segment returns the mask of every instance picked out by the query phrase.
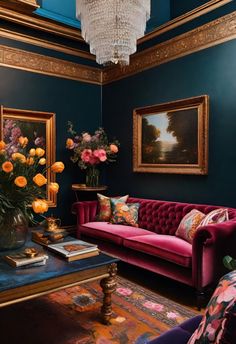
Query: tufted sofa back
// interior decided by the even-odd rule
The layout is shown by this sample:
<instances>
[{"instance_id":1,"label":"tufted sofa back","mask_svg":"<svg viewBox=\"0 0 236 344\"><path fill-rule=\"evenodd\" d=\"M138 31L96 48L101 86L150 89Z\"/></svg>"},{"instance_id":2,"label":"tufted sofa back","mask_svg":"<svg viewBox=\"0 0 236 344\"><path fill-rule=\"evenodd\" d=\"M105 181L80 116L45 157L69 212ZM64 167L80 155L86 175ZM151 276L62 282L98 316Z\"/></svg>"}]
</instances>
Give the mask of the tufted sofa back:
<instances>
[{"instance_id":1,"label":"tufted sofa back","mask_svg":"<svg viewBox=\"0 0 236 344\"><path fill-rule=\"evenodd\" d=\"M174 235L182 218L193 209L197 209L205 214L207 214L215 209L221 208L223 207L218 206L184 203L167 201L153 200L144 199L136 198L129 198L127 203L140 203L139 214L139 227L161 234ZM236 209L229 208L229 219L236 219Z\"/></svg>"}]
</instances>

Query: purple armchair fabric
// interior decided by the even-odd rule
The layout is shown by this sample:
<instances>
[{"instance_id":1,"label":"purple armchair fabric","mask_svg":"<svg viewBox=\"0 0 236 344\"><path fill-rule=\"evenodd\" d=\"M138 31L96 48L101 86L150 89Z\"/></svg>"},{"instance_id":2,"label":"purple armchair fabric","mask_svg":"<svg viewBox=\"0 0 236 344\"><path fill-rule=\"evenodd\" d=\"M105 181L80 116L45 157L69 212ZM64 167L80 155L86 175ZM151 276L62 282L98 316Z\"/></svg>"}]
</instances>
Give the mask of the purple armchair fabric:
<instances>
[{"instance_id":1,"label":"purple armchair fabric","mask_svg":"<svg viewBox=\"0 0 236 344\"><path fill-rule=\"evenodd\" d=\"M236 209L228 208L229 214L229 221L218 224L213 224L199 228L193 240L193 245L174 235L182 218L193 209L197 209L205 214L222 207L217 206L143 199L129 197L128 203L140 203L138 224L139 228L127 226L109 224L106 222L96 222L96 215L98 211L98 201L77 202L72 205L72 212L77 215L77 236L88 241L96 242L102 250L118 257L124 261L176 280L196 288L199 293L202 293L205 287L216 283L225 272L222 260L225 255L234 255L234 251L236 246Z\"/></svg>"},{"instance_id":2,"label":"purple armchair fabric","mask_svg":"<svg viewBox=\"0 0 236 344\"><path fill-rule=\"evenodd\" d=\"M148 342L147 344L186 344L192 335L193 333L198 327L203 316L199 315L198 315L171 329L160 336Z\"/></svg>"}]
</instances>

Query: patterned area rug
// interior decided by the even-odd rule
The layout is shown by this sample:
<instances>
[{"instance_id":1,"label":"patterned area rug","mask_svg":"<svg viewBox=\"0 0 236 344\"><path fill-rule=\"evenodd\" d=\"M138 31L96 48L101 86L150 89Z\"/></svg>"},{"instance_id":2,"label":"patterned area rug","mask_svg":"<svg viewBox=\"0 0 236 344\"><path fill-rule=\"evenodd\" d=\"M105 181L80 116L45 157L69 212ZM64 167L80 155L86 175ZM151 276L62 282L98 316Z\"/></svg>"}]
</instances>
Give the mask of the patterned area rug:
<instances>
[{"instance_id":1,"label":"patterned area rug","mask_svg":"<svg viewBox=\"0 0 236 344\"><path fill-rule=\"evenodd\" d=\"M197 314L198 313L167 299L135 284L119 276L117 289L112 298L113 304L113 314L110 327L100 324L100 309L103 295L100 287L97 281L70 288L44 296L39 298L0 309L1 329L1 344L49 344L124 344L128 343L137 344L143 344L157 336L168 329Z\"/></svg>"}]
</instances>

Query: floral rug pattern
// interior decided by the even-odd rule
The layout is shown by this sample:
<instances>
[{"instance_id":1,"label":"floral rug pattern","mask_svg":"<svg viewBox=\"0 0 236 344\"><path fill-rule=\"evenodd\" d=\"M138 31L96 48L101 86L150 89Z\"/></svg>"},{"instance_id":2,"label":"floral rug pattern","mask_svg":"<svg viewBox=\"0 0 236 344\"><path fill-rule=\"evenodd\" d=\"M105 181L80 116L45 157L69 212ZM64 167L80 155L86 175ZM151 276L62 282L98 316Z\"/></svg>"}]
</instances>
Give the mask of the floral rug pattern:
<instances>
[{"instance_id":1,"label":"floral rug pattern","mask_svg":"<svg viewBox=\"0 0 236 344\"><path fill-rule=\"evenodd\" d=\"M129 281L118 276L117 291L112 295L113 313L110 326L105 326L100 323L100 310L102 302L103 294L98 282L96 281L59 291L39 298L0 309L1 325L3 332L0 337L4 339L3 344L33 343L38 344L124 344L128 343L135 344L145 344L147 341L156 337L170 328L197 314L196 312L156 294ZM9 332L9 323L14 330Z\"/></svg>"}]
</instances>

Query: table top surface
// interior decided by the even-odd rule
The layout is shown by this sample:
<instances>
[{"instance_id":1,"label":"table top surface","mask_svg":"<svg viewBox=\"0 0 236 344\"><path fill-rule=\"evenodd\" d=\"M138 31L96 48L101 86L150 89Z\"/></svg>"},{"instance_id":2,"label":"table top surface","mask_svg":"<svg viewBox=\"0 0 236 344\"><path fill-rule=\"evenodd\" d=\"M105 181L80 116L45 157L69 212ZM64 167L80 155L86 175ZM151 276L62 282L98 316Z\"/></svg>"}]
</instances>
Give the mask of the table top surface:
<instances>
[{"instance_id":1,"label":"table top surface","mask_svg":"<svg viewBox=\"0 0 236 344\"><path fill-rule=\"evenodd\" d=\"M87 192L92 191L96 192L97 191L103 191L107 189L108 187L106 185L102 185L94 187L89 187L85 185L87 184L72 184L72 186L71 186L73 191L83 191Z\"/></svg>"},{"instance_id":2,"label":"table top surface","mask_svg":"<svg viewBox=\"0 0 236 344\"><path fill-rule=\"evenodd\" d=\"M88 258L75 261L69 262L64 258L33 242L29 240L24 247L35 247L40 248L45 251L49 258L47 260L46 264L42 266L32 267L21 267L15 268L11 266L6 262L2 258L2 256L8 255L19 252L23 249L17 249L19 250L0 252L0 292L11 289L19 287L24 286L54 278L80 272L98 267L107 265L118 262L118 259L102 253L96 256Z\"/></svg>"}]
</instances>

